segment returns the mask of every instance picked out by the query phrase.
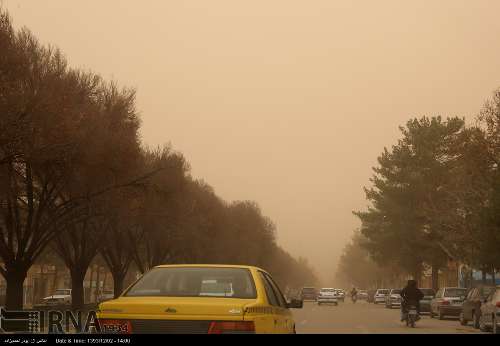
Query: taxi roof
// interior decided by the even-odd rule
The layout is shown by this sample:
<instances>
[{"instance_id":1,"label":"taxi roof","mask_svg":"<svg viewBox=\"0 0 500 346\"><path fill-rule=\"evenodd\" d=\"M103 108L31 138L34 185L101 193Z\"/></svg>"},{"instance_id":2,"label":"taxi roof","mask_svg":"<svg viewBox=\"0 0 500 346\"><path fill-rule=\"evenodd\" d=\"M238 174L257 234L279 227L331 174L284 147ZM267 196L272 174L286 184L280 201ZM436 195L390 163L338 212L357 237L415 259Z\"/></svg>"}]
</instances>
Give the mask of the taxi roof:
<instances>
[{"instance_id":1,"label":"taxi roof","mask_svg":"<svg viewBox=\"0 0 500 346\"><path fill-rule=\"evenodd\" d=\"M247 269L251 269L258 270L266 272L264 269L258 267L246 265L240 265L218 264L167 264L163 265L159 265L154 267L157 268L172 268L189 267L210 268L232 268Z\"/></svg>"}]
</instances>

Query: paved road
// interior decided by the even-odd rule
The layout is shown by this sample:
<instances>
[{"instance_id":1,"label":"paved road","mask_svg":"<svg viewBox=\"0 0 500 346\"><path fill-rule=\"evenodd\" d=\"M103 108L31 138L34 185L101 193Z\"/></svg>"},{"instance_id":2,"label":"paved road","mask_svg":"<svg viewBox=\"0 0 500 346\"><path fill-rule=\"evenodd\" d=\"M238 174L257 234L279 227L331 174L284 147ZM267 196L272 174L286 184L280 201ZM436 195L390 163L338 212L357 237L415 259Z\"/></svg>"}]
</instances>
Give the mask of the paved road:
<instances>
[{"instance_id":1,"label":"paved road","mask_svg":"<svg viewBox=\"0 0 500 346\"><path fill-rule=\"evenodd\" d=\"M449 319L441 321L437 319L431 319L428 315L424 315L415 328L409 328L404 324L400 322L400 314L399 309L387 309L382 305L369 304L363 301L359 301L355 304L346 300L346 303L341 303L337 306L324 305L320 306L312 302L305 302L303 309L294 310L297 333L350 333L363 334L392 333L392 334L407 333L440 334L447 333L481 333L470 326L465 327L460 325L457 319Z\"/></svg>"}]
</instances>

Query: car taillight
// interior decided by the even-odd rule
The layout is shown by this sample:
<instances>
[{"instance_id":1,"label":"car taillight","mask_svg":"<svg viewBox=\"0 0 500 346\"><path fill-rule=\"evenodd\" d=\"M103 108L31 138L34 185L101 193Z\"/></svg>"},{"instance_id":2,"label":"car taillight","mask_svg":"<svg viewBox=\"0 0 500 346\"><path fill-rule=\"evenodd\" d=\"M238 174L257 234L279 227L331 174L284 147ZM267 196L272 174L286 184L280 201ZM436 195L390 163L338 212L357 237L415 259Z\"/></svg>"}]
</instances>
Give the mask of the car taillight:
<instances>
[{"instance_id":1,"label":"car taillight","mask_svg":"<svg viewBox=\"0 0 500 346\"><path fill-rule=\"evenodd\" d=\"M102 333L107 334L132 334L132 329L131 322L127 320L115 319L98 319L99 325Z\"/></svg>"},{"instance_id":2,"label":"car taillight","mask_svg":"<svg viewBox=\"0 0 500 346\"><path fill-rule=\"evenodd\" d=\"M450 305L450 301L446 300L442 300L441 303L441 305Z\"/></svg>"},{"instance_id":3,"label":"car taillight","mask_svg":"<svg viewBox=\"0 0 500 346\"><path fill-rule=\"evenodd\" d=\"M497 303L496 301L496 305L499 309L500 307L500 301L498 301Z\"/></svg>"},{"instance_id":4,"label":"car taillight","mask_svg":"<svg viewBox=\"0 0 500 346\"><path fill-rule=\"evenodd\" d=\"M255 326L253 321L213 321L210 325L208 332L208 334L218 334L238 332L243 333L250 333L255 332Z\"/></svg>"}]
</instances>

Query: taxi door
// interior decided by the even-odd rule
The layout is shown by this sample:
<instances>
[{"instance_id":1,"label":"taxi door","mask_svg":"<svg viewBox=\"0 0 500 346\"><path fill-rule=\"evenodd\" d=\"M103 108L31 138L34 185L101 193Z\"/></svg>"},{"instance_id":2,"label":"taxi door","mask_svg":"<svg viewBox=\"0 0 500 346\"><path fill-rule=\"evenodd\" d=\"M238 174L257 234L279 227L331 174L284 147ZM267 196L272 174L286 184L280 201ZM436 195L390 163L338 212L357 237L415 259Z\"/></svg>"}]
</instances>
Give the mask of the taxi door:
<instances>
[{"instance_id":1,"label":"taxi door","mask_svg":"<svg viewBox=\"0 0 500 346\"><path fill-rule=\"evenodd\" d=\"M293 333L293 320L290 312L287 307L286 301L281 293L281 292L270 276L270 275L264 272L259 271L260 277L264 286L266 293L268 303L272 308L272 314L269 315L270 323L273 327L273 332L281 334L286 333Z\"/></svg>"},{"instance_id":2,"label":"taxi door","mask_svg":"<svg viewBox=\"0 0 500 346\"><path fill-rule=\"evenodd\" d=\"M274 289L279 301L280 305L280 310L281 318L283 322L283 327L281 331L283 333L295 333L295 325L293 315L289 308L286 300L280 288L269 274L266 274Z\"/></svg>"}]
</instances>

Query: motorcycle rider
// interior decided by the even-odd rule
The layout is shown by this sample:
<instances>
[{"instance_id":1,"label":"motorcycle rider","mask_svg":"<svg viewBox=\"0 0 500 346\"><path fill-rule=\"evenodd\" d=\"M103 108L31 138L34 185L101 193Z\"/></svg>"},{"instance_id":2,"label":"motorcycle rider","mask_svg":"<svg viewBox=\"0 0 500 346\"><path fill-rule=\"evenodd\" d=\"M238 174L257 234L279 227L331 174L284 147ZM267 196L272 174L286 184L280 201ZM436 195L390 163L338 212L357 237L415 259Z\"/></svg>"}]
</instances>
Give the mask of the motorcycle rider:
<instances>
[{"instance_id":1,"label":"motorcycle rider","mask_svg":"<svg viewBox=\"0 0 500 346\"><path fill-rule=\"evenodd\" d=\"M408 312L408 306L413 305L417 308L417 314L418 312L417 320L421 318L419 316L420 314L420 300L423 299L424 295L421 290L418 289L416 280L408 280L407 284L401 292L402 303L401 304L401 321L404 321L406 317L406 313Z\"/></svg>"},{"instance_id":2,"label":"motorcycle rider","mask_svg":"<svg viewBox=\"0 0 500 346\"><path fill-rule=\"evenodd\" d=\"M357 300L357 293L358 293L355 287L353 287L351 291L351 299L354 300L352 301Z\"/></svg>"}]
</instances>

